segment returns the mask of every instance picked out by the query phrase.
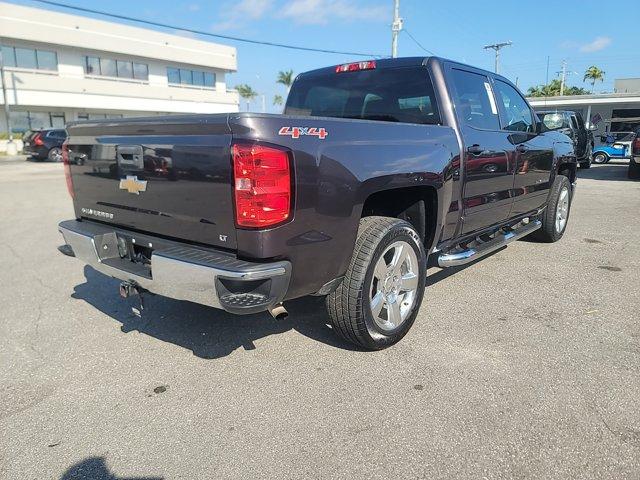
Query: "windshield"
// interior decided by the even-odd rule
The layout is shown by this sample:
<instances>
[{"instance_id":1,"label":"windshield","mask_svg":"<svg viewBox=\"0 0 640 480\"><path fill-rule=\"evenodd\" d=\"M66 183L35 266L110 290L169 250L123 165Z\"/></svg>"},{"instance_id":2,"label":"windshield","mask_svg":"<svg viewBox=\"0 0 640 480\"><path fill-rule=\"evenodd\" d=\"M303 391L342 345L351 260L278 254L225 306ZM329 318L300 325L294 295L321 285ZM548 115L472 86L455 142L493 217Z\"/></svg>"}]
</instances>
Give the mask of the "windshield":
<instances>
[{"instance_id":1,"label":"windshield","mask_svg":"<svg viewBox=\"0 0 640 480\"><path fill-rule=\"evenodd\" d=\"M354 72L334 73L302 77L295 82L289 95L284 113L291 115L320 116L425 124L439 124L440 120L433 89L426 67L404 67L400 68L376 69Z\"/></svg>"},{"instance_id":2,"label":"windshield","mask_svg":"<svg viewBox=\"0 0 640 480\"><path fill-rule=\"evenodd\" d=\"M537 113L538 116L547 129L554 130L569 127L565 122L563 113Z\"/></svg>"}]
</instances>

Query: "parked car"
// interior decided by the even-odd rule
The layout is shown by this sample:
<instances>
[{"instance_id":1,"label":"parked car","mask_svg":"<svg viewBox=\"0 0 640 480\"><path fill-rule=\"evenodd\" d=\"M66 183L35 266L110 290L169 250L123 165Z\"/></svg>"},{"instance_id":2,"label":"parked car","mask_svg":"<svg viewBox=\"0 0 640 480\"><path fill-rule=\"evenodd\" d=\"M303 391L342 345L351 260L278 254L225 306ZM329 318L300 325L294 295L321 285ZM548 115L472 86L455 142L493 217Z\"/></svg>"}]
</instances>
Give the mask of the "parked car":
<instances>
[{"instance_id":1,"label":"parked car","mask_svg":"<svg viewBox=\"0 0 640 480\"><path fill-rule=\"evenodd\" d=\"M58 162L62 162L62 146L67 137L67 132L63 129L42 129L44 130L28 131L23 137L23 153L30 155L34 158L42 160L46 159L50 161Z\"/></svg>"},{"instance_id":2,"label":"parked car","mask_svg":"<svg viewBox=\"0 0 640 480\"><path fill-rule=\"evenodd\" d=\"M303 73L293 83L283 115L236 113L78 122L69 124L65 171L76 217L58 225L67 245L60 249L107 275L120 279L122 297L146 291L216 307L238 315L269 311L276 319L286 316L284 301L308 295L325 295L329 317L336 332L364 349L381 349L400 341L414 322L423 299L428 256L442 268L465 265L529 234L546 243L561 240L567 226L577 167L573 144L566 135L544 129L520 91L503 76L452 61L434 57L386 59L345 64ZM159 170L147 157L170 157L172 162Z\"/></svg>"},{"instance_id":3,"label":"parked car","mask_svg":"<svg viewBox=\"0 0 640 480\"><path fill-rule=\"evenodd\" d=\"M640 179L640 126L635 132L636 135L633 142L632 147L632 154L629 161L628 178L633 179Z\"/></svg>"},{"instance_id":4,"label":"parked car","mask_svg":"<svg viewBox=\"0 0 640 480\"><path fill-rule=\"evenodd\" d=\"M567 135L572 139L579 164L581 168L590 168L592 160L592 155L594 148L594 143L593 130L587 127L580 113L578 112L563 110L556 110L552 111L538 111L537 114L545 127L551 130L557 130Z\"/></svg>"},{"instance_id":5,"label":"parked car","mask_svg":"<svg viewBox=\"0 0 640 480\"><path fill-rule=\"evenodd\" d=\"M630 159L631 157L632 143L636 136L635 132L609 132L600 138L602 144L595 147L593 154L593 162L600 164L606 163L613 159Z\"/></svg>"}]
</instances>

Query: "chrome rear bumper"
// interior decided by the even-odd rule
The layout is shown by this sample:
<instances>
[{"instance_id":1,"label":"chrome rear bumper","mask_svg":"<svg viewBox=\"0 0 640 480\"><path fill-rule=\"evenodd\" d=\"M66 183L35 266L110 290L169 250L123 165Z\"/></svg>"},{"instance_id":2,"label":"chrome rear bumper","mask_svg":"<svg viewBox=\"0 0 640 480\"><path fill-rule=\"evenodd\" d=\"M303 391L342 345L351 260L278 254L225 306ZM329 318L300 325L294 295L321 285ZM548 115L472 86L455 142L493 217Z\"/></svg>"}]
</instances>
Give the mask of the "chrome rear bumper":
<instances>
[{"instance_id":1,"label":"chrome rear bumper","mask_svg":"<svg viewBox=\"0 0 640 480\"><path fill-rule=\"evenodd\" d=\"M228 253L193 246L111 227L88 221L69 220L59 223L59 230L74 256L104 274L136 285L153 293L181 300L189 301L226 310L232 313L247 314L266 310L282 301L288 288L292 265L287 261L257 263L240 260ZM141 265L121 256L122 251L119 247L119 241L151 248L150 265Z\"/></svg>"}]
</instances>

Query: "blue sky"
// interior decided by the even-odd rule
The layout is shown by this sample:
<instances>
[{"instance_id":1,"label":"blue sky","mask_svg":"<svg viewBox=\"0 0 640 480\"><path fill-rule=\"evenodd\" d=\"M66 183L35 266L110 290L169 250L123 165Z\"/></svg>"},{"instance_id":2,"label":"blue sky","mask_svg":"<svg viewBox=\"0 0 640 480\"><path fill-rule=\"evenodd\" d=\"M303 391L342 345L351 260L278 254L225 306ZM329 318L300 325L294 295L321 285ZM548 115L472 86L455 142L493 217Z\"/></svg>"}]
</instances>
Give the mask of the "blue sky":
<instances>
[{"instance_id":1,"label":"blue sky","mask_svg":"<svg viewBox=\"0 0 640 480\"><path fill-rule=\"evenodd\" d=\"M514 45L502 50L501 72L525 90L530 86L546 82L547 56L550 56L549 79L554 78L564 58L568 63L568 71L577 73L569 75L568 84L591 88L581 80L587 66L596 65L606 72L605 82L596 85L595 92L612 91L614 78L640 77L640 51L637 38L640 17L637 1L618 0L612 7L601 1L562 2L543 0L535 2L459 0L451 3L429 0L401 0L401 16L405 21L405 28L426 48L438 55L493 70L493 52L481 48L486 44L510 40ZM210 32L261 40L335 50L344 50L382 55L390 55L392 0L170 0L110 0L62 0L71 4ZM297 72L362 58L342 55L305 52L202 38L206 40L233 45L238 49L238 72L227 77L229 87L245 82L266 96L268 110L273 112L272 99L275 94L287 95L284 88L275 84L276 72L290 68ZM429 55L403 31L399 41L399 56ZM251 109L259 111L261 102L257 99ZM43 7L37 3L27 0L22 4Z\"/></svg>"}]
</instances>

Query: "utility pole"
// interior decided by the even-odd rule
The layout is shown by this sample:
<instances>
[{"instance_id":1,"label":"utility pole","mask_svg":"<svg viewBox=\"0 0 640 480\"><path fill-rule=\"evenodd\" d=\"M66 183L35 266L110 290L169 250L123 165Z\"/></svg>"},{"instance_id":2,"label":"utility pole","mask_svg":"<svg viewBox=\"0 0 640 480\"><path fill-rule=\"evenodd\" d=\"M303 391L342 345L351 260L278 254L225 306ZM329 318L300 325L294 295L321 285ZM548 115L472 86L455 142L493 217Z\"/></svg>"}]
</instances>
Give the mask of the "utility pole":
<instances>
[{"instance_id":1,"label":"utility pole","mask_svg":"<svg viewBox=\"0 0 640 480\"><path fill-rule=\"evenodd\" d=\"M506 41L508 42L503 42L484 46L484 49L493 49L495 52L495 65L494 69L495 73L499 73L499 62L500 50L504 47L513 45L511 41Z\"/></svg>"},{"instance_id":2,"label":"utility pole","mask_svg":"<svg viewBox=\"0 0 640 480\"><path fill-rule=\"evenodd\" d=\"M394 16L392 26L392 41L391 54L392 58L397 58L398 38L399 33L402 29L403 23L403 19L399 17L400 0L394 0Z\"/></svg>"},{"instance_id":3,"label":"utility pole","mask_svg":"<svg viewBox=\"0 0 640 480\"><path fill-rule=\"evenodd\" d=\"M561 73L561 81L560 92L560 96L563 96L564 92L566 78L567 72L566 73L567 61L563 59L562 64L562 69L560 73Z\"/></svg>"},{"instance_id":4,"label":"utility pole","mask_svg":"<svg viewBox=\"0 0 640 480\"><path fill-rule=\"evenodd\" d=\"M7 93L6 83L5 78L4 63L3 59L2 50L0 47L0 82L2 85L2 94L3 98L4 110L5 115L7 124L9 144L8 147L8 153L10 153L9 151L13 145L13 134L10 115L9 105L9 101ZM2 44L2 40L0 37L0 45Z\"/></svg>"}]
</instances>

